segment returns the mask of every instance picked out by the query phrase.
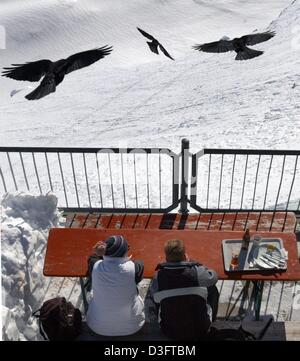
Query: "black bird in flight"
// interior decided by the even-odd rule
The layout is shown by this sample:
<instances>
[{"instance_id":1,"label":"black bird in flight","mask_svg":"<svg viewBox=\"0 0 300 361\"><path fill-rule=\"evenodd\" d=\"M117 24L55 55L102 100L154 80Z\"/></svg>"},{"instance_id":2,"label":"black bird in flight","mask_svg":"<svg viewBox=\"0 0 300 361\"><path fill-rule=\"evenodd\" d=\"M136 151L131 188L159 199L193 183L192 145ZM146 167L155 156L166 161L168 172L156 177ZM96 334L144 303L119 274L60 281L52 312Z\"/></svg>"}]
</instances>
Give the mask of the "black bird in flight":
<instances>
[{"instance_id":1,"label":"black bird in flight","mask_svg":"<svg viewBox=\"0 0 300 361\"><path fill-rule=\"evenodd\" d=\"M43 76L43 79L38 87L30 93L25 96L26 99L31 100L36 100L46 96L56 91L56 86L62 82L66 74L71 73L71 72L88 66L110 54L112 50L111 46L106 45L100 48L77 53L65 59L63 59L53 62L50 60L42 60L20 64L12 64L13 67L3 68L2 76L3 76L17 80L35 82L39 81Z\"/></svg>"},{"instance_id":2,"label":"black bird in flight","mask_svg":"<svg viewBox=\"0 0 300 361\"><path fill-rule=\"evenodd\" d=\"M234 38L232 41L228 38L223 38L219 41L198 45L193 46L194 49L210 53L222 53L230 51L235 51L237 54L234 60L244 60L251 59L258 56L263 54L263 51L254 50L248 47L259 43L264 42L272 38L276 33L268 30L267 32L245 35L239 38Z\"/></svg>"},{"instance_id":3,"label":"black bird in flight","mask_svg":"<svg viewBox=\"0 0 300 361\"><path fill-rule=\"evenodd\" d=\"M137 27L140 33L150 40L152 41L148 42L147 40L147 43L151 51L156 54L159 54L158 49L158 48L168 57L173 60L175 60L167 51L158 41L158 40L154 38L154 37L143 30Z\"/></svg>"}]
</instances>

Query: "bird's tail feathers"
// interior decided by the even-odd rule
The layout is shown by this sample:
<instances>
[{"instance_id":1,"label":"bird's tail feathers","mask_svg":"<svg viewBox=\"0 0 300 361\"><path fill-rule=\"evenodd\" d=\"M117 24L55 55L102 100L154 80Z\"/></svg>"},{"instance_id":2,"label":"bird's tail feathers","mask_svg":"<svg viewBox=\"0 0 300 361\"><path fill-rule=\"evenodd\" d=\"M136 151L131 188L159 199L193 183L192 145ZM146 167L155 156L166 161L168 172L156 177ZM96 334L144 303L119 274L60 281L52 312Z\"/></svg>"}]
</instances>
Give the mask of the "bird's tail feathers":
<instances>
[{"instance_id":1,"label":"bird's tail feathers","mask_svg":"<svg viewBox=\"0 0 300 361\"><path fill-rule=\"evenodd\" d=\"M235 60L245 60L254 58L263 54L263 51L260 51L248 48L249 47L244 47L246 48L242 51L239 51L236 56Z\"/></svg>"}]
</instances>

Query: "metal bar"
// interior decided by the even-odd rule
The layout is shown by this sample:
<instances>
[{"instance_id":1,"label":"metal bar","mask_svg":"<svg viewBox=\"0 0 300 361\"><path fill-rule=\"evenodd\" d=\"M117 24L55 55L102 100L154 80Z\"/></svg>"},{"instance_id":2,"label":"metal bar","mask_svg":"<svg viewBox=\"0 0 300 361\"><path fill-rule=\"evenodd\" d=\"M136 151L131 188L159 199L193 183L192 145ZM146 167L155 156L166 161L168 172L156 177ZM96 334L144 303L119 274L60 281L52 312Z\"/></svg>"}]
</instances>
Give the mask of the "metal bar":
<instances>
[{"instance_id":1,"label":"metal bar","mask_svg":"<svg viewBox=\"0 0 300 361\"><path fill-rule=\"evenodd\" d=\"M275 212L274 210L270 224L269 231L271 231L273 224L275 216Z\"/></svg>"},{"instance_id":2,"label":"metal bar","mask_svg":"<svg viewBox=\"0 0 300 361\"><path fill-rule=\"evenodd\" d=\"M18 188L15 177L12 166L10 157L8 152L6 153L7 155L8 160L10 168L10 169L14 183L15 187L15 188L18 192Z\"/></svg>"},{"instance_id":3,"label":"metal bar","mask_svg":"<svg viewBox=\"0 0 300 361\"><path fill-rule=\"evenodd\" d=\"M123 158L123 154L121 154L121 174L122 180L123 192L124 204L125 209L126 207L126 191L125 187L124 172Z\"/></svg>"},{"instance_id":4,"label":"metal bar","mask_svg":"<svg viewBox=\"0 0 300 361\"><path fill-rule=\"evenodd\" d=\"M30 189L27 177L25 170L24 162L23 159L22 154L20 151L19 154L22 166L24 176L28 192L29 190L30 192Z\"/></svg>"},{"instance_id":5,"label":"metal bar","mask_svg":"<svg viewBox=\"0 0 300 361\"><path fill-rule=\"evenodd\" d=\"M53 191L53 187L51 178L49 164L47 154L46 152L44 153L45 157L46 163L48 175L50 186L51 191Z\"/></svg>"},{"instance_id":6,"label":"metal bar","mask_svg":"<svg viewBox=\"0 0 300 361\"><path fill-rule=\"evenodd\" d=\"M101 207L103 207L103 200L102 196L101 183L100 178L99 167L98 156L99 155L95 154L96 159L97 175L98 179L99 193L100 197Z\"/></svg>"},{"instance_id":7,"label":"metal bar","mask_svg":"<svg viewBox=\"0 0 300 361\"><path fill-rule=\"evenodd\" d=\"M207 194L207 202L206 200L207 207L205 208L208 208L209 199L209 195L210 181L210 177L211 161L211 154L209 154L209 160L208 175L208 179Z\"/></svg>"},{"instance_id":8,"label":"metal bar","mask_svg":"<svg viewBox=\"0 0 300 361\"><path fill-rule=\"evenodd\" d=\"M256 193L256 189L257 183L258 174L260 163L261 155L259 155L258 160L256 172L255 181L253 196L252 203L252 209L253 211L255 197Z\"/></svg>"},{"instance_id":9,"label":"metal bar","mask_svg":"<svg viewBox=\"0 0 300 361\"><path fill-rule=\"evenodd\" d=\"M60 155L60 153L57 153L58 157L59 164L61 176L64 190L65 199L67 207L68 207L68 203L66 190L65 185L63 173L61 162Z\"/></svg>"},{"instance_id":10,"label":"metal bar","mask_svg":"<svg viewBox=\"0 0 300 361\"><path fill-rule=\"evenodd\" d=\"M74 154L70 153L71 163L73 176L75 189L77 201L78 206L80 209L80 204L78 192L76 179L75 172L74 168L73 155Z\"/></svg>"},{"instance_id":11,"label":"metal bar","mask_svg":"<svg viewBox=\"0 0 300 361\"><path fill-rule=\"evenodd\" d=\"M231 184L230 199L229 205L229 209L231 208L232 196L233 187L234 173L235 169L236 155L234 155L233 168L232 173Z\"/></svg>"},{"instance_id":12,"label":"metal bar","mask_svg":"<svg viewBox=\"0 0 300 361\"><path fill-rule=\"evenodd\" d=\"M280 192L282 183L283 176L284 170L285 165L286 155L284 155L283 160L281 175L280 180L277 196L276 198L275 209L276 210L278 202Z\"/></svg>"},{"instance_id":13,"label":"metal bar","mask_svg":"<svg viewBox=\"0 0 300 361\"><path fill-rule=\"evenodd\" d=\"M80 282L81 289L83 302L84 309L85 315L87 312L88 308L88 304L86 296L86 292L83 278L81 277L79 278Z\"/></svg>"},{"instance_id":14,"label":"metal bar","mask_svg":"<svg viewBox=\"0 0 300 361\"><path fill-rule=\"evenodd\" d=\"M147 200L148 208L150 208L150 197L149 180L149 157L147 153L146 158L146 169L147 185ZM173 167L173 188L174 186L174 165ZM173 159L173 165L174 163L174 157ZM174 194L174 188L173 190L173 196Z\"/></svg>"},{"instance_id":15,"label":"metal bar","mask_svg":"<svg viewBox=\"0 0 300 361\"><path fill-rule=\"evenodd\" d=\"M109 167L110 179L111 183L110 181L111 188L112 198L112 203L113 207L115 207L114 192L113 182L112 175L111 164L110 153L108 153Z\"/></svg>"},{"instance_id":16,"label":"metal bar","mask_svg":"<svg viewBox=\"0 0 300 361\"><path fill-rule=\"evenodd\" d=\"M264 284L264 281L253 281L254 287L254 303L255 317L256 321L259 321L260 317L260 313L262 297Z\"/></svg>"},{"instance_id":17,"label":"metal bar","mask_svg":"<svg viewBox=\"0 0 300 361\"><path fill-rule=\"evenodd\" d=\"M290 199L292 191L294 184L294 182L297 171L298 156L296 156L295 165L294 170L293 177L291 185L290 190L288 197L288 200L286 206L286 211L288 210L288 206Z\"/></svg>"},{"instance_id":18,"label":"metal bar","mask_svg":"<svg viewBox=\"0 0 300 361\"><path fill-rule=\"evenodd\" d=\"M162 201L161 196L161 192L162 194L161 189L161 155L159 152L159 207L161 208Z\"/></svg>"},{"instance_id":19,"label":"metal bar","mask_svg":"<svg viewBox=\"0 0 300 361\"><path fill-rule=\"evenodd\" d=\"M250 283L250 281L246 281L246 282L244 286L241 290L238 296L232 306L230 310L226 314L225 320L229 320L230 315L231 315L235 308L239 300L242 298L244 299L246 295L248 292L249 287Z\"/></svg>"},{"instance_id":20,"label":"metal bar","mask_svg":"<svg viewBox=\"0 0 300 361\"><path fill-rule=\"evenodd\" d=\"M188 186L187 182L189 171L189 140L185 139L182 139L181 149L182 165L181 174L181 191L180 208L179 212L182 214L188 214L188 206L187 208L188 200L188 196L187 194L188 190Z\"/></svg>"},{"instance_id":21,"label":"metal bar","mask_svg":"<svg viewBox=\"0 0 300 361\"><path fill-rule=\"evenodd\" d=\"M258 231L260 221L262 213L263 212L259 212L259 215L258 220L256 226L256 231Z\"/></svg>"},{"instance_id":22,"label":"metal bar","mask_svg":"<svg viewBox=\"0 0 300 361\"><path fill-rule=\"evenodd\" d=\"M173 187L173 204L177 203L178 205L179 197L179 180L180 182L179 173L179 157L175 156L173 156L172 159L173 173L172 171Z\"/></svg>"},{"instance_id":23,"label":"metal bar","mask_svg":"<svg viewBox=\"0 0 300 361\"><path fill-rule=\"evenodd\" d=\"M88 197L89 201L89 206L92 207L91 205L91 201L89 189L89 185L87 172L86 163L85 153L82 153L83 157L84 167L85 172L85 176L87 188Z\"/></svg>"},{"instance_id":24,"label":"metal bar","mask_svg":"<svg viewBox=\"0 0 300 361\"><path fill-rule=\"evenodd\" d=\"M300 155L300 150L274 150L258 149L252 150L254 149L221 149L207 148L200 151L202 154L237 154L259 155Z\"/></svg>"},{"instance_id":25,"label":"metal bar","mask_svg":"<svg viewBox=\"0 0 300 361\"><path fill-rule=\"evenodd\" d=\"M135 153L134 155L134 172L135 188L135 196L136 206L138 209L138 200L137 187L137 183L136 168L136 164Z\"/></svg>"},{"instance_id":26,"label":"metal bar","mask_svg":"<svg viewBox=\"0 0 300 361\"><path fill-rule=\"evenodd\" d=\"M221 196L222 182L223 168L224 154L222 154L221 161L220 179L219 184L219 188L218 203L217 209L221 208L220 207L220 198Z\"/></svg>"},{"instance_id":27,"label":"metal bar","mask_svg":"<svg viewBox=\"0 0 300 361\"><path fill-rule=\"evenodd\" d=\"M191 173L192 171L191 180L192 178L191 189L190 202L191 206L195 204L196 204L197 194L197 187L198 169L198 159L196 155L194 153L192 156L192 168Z\"/></svg>"},{"instance_id":28,"label":"metal bar","mask_svg":"<svg viewBox=\"0 0 300 361\"><path fill-rule=\"evenodd\" d=\"M42 193L42 191L40 182L37 169L35 157L34 153L32 153L33 161L36 175L37 179L40 192L41 195Z\"/></svg>"},{"instance_id":29,"label":"metal bar","mask_svg":"<svg viewBox=\"0 0 300 361\"><path fill-rule=\"evenodd\" d=\"M5 193L7 193L7 189L4 177L2 171L1 166L0 168L0 173L2 181L4 188Z\"/></svg>"},{"instance_id":30,"label":"metal bar","mask_svg":"<svg viewBox=\"0 0 300 361\"><path fill-rule=\"evenodd\" d=\"M248 153L246 156L246 160L244 173L243 184L242 192L241 203L240 208L242 208L243 201L244 197L245 185L247 170L248 162Z\"/></svg>"},{"instance_id":31,"label":"metal bar","mask_svg":"<svg viewBox=\"0 0 300 361\"><path fill-rule=\"evenodd\" d=\"M83 207L79 208L75 207L59 207L59 211L60 210L64 212L71 212L84 213L86 212L95 213L99 212L104 213L156 213L167 213L172 211L173 210L178 206L179 202L177 204L169 206L166 208L87 208Z\"/></svg>"},{"instance_id":32,"label":"metal bar","mask_svg":"<svg viewBox=\"0 0 300 361\"><path fill-rule=\"evenodd\" d=\"M263 208L264 209L265 209L266 201L268 190L269 181L271 169L272 168L273 156L272 154L270 161L270 162L267 178L265 193Z\"/></svg>"},{"instance_id":33,"label":"metal bar","mask_svg":"<svg viewBox=\"0 0 300 361\"><path fill-rule=\"evenodd\" d=\"M145 152L150 154L153 153L153 148L108 148L110 147L102 148L97 148L69 147L0 147L0 152L12 152L33 153L31 152L38 153L45 153L43 152L52 153L92 153L96 154L99 152L103 153L103 154L112 152L116 154L123 153L130 153L134 152L135 153L144 154ZM156 148L155 153L163 151L172 154L174 154L170 149L166 148ZM300 155L300 151L298 154Z\"/></svg>"}]
</instances>

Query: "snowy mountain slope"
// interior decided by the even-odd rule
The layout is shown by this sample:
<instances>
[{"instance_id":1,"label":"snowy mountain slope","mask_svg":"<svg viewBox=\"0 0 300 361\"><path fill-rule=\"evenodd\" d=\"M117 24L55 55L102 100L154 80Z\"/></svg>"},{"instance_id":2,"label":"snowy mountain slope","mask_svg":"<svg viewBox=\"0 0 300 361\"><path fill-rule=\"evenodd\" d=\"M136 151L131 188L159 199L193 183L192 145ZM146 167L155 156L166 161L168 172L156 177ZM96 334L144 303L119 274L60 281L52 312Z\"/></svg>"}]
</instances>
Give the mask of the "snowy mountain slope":
<instances>
[{"instance_id":1,"label":"snowy mountain slope","mask_svg":"<svg viewBox=\"0 0 300 361\"><path fill-rule=\"evenodd\" d=\"M299 18L300 2L296 1L278 16L289 1L269 1L262 4L258 1L187 1L137 1L123 2L119 0L107 1L49 1L1 1L0 24L4 24L7 31L7 50L1 50L0 66L48 57L54 60L82 50L105 44L113 44L115 50L111 55L88 68L68 75L55 93L39 101L29 102L22 97L31 90L22 91L10 98L10 91L37 85L0 78L0 105L1 145L144 146L165 146L176 150L182 137L189 137L195 150L205 147L297 148L299 132L299 110L297 102L299 94L298 57L299 49L293 48L291 39ZM225 34L232 37L257 30L264 30L274 18L271 28L277 30L277 36L269 41L253 48L265 50L264 56L245 62L235 62L233 53L221 54L206 54L193 51L191 45L220 38ZM157 37L175 58L175 63L163 56L157 56L149 51L145 39L136 31L135 26L140 26Z\"/></svg>"}]
</instances>

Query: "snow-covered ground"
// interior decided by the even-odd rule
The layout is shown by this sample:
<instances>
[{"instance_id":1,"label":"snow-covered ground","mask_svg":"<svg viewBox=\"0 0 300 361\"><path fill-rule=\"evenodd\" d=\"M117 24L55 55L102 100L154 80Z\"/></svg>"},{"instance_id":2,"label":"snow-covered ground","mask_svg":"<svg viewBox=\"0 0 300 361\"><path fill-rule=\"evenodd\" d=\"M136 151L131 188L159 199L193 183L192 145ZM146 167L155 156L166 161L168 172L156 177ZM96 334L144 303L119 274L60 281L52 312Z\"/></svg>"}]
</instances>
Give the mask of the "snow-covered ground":
<instances>
[{"instance_id":1,"label":"snow-covered ground","mask_svg":"<svg viewBox=\"0 0 300 361\"><path fill-rule=\"evenodd\" d=\"M300 107L298 103L300 92L299 58L300 50L300 0L269 0L264 2L257 0L152 0L8 0L0 0L0 67L46 58L57 60L77 52L109 44L115 46L112 54L89 67L68 75L54 93L38 101L29 102L23 97L35 84L0 78L0 146L166 147L179 152L180 139L187 137L191 140L192 151L197 151L205 147L234 148L299 149L300 121ZM48 228L51 224L59 227L55 195L35 197L28 195L7 195L2 202L1 237L2 253L2 290L4 339L37 339L37 327L29 317L32 310L54 289L42 276L42 263ZM194 44L216 40L225 35L233 37L250 33L256 29L260 31L271 29L276 31L276 37L253 48L266 51L262 56L249 61L237 62L233 53L217 54L198 53L190 48ZM136 25L157 37L176 60L172 61L162 55L158 56L149 51L145 40L136 29ZM289 297L285 304L290 306L295 285L287 285ZM299 198L296 193L292 200L298 202ZM11 92L21 90L12 97ZM295 190L299 180L299 176L295 182Z\"/></svg>"},{"instance_id":2,"label":"snow-covered ground","mask_svg":"<svg viewBox=\"0 0 300 361\"><path fill-rule=\"evenodd\" d=\"M290 0L248 1L235 0L231 1L161 0L150 1L94 0L75 1L51 0L1 1L0 23L6 29L6 50L0 50L0 67L45 58L58 59L76 52L107 44L115 46L110 56L87 68L68 75L55 93L39 101L29 102L23 96L31 90L22 91L10 98L11 91L36 84L0 78L0 136L2 145L54 146L163 146L177 151L182 137L189 137L194 151L206 147L297 148L299 133L299 47L297 43L297 25L300 15L299 0L295 2L278 16L282 10L290 4ZM190 48L193 44L216 40L225 35L232 37L270 28L277 31L276 37L253 48L266 50L264 55L250 61L235 62L233 53L219 54L198 53ZM177 61L151 53L135 26L139 26L157 37Z\"/></svg>"}]
</instances>

